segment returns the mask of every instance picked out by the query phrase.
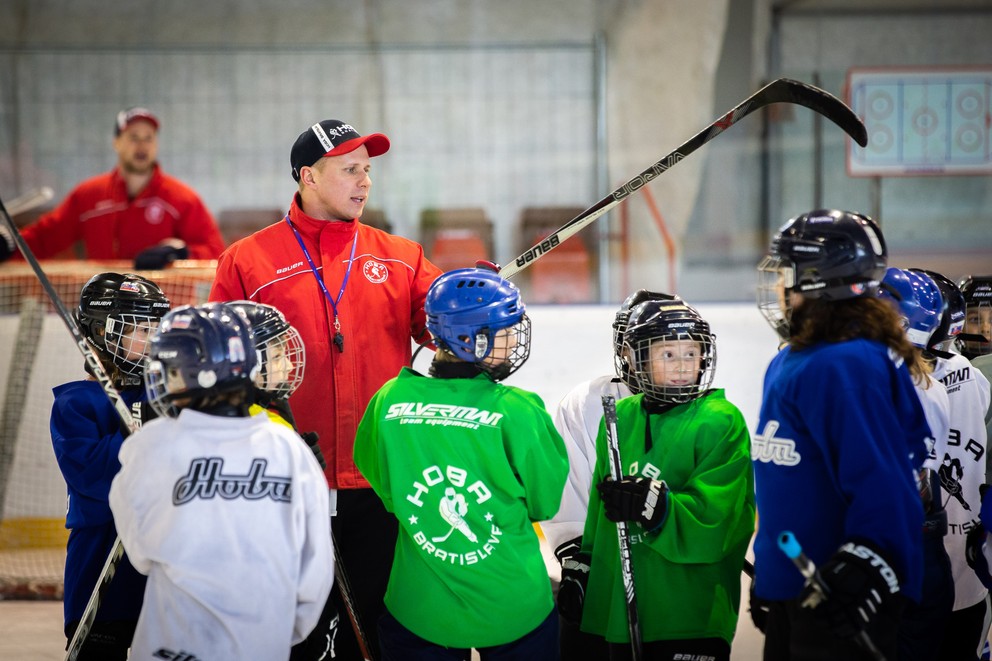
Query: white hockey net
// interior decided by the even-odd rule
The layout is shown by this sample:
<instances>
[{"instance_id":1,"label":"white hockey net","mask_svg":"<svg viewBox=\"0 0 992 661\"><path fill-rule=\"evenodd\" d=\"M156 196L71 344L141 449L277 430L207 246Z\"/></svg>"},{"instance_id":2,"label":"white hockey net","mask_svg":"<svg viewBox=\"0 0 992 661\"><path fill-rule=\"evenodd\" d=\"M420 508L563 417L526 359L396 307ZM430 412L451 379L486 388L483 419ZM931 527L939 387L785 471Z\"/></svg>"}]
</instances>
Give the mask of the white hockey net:
<instances>
[{"instance_id":1,"label":"white hockey net","mask_svg":"<svg viewBox=\"0 0 992 661\"><path fill-rule=\"evenodd\" d=\"M68 532L65 528L66 487L54 456L48 424L53 400L52 387L85 377L82 355L31 267L23 262L0 265L0 459L0 598L61 598L65 548ZM206 302L215 269L215 262L180 261L168 270L140 273L160 285L174 306ZM104 271L133 272L129 262L45 261L41 265L67 310L74 310L82 287L91 276Z\"/></svg>"}]
</instances>

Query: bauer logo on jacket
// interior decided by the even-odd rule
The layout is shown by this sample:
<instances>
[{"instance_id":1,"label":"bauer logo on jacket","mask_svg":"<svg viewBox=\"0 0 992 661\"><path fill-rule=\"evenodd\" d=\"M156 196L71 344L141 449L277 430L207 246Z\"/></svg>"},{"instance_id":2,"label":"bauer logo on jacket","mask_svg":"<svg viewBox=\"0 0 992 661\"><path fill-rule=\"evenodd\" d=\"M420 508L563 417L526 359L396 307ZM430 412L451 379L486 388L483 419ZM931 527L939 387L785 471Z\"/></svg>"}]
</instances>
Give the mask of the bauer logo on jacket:
<instances>
[{"instance_id":1,"label":"bauer logo on jacket","mask_svg":"<svg viewBox=\"0 0 992 661\"><path fill-rule=\"evenodd\" d=\"M375 284L380 284L386 281L388 277L388 270L385 264L369 258L363 265L363 272L366 278L371 282Z\"/></svg>"}]
</instances>

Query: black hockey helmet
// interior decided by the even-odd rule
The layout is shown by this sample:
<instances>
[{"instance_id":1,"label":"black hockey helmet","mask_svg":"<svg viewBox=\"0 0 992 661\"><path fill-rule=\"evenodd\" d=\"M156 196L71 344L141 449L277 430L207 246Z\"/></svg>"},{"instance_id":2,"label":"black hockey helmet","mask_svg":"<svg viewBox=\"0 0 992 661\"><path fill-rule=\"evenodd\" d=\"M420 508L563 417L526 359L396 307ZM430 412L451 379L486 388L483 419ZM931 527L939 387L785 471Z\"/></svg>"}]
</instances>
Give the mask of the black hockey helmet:
<instances>
[{"instance_id":1,"label":"black hockey helmet","mask_svg":"<svg viewBox=\"0 0 992 661\"><path fill-rule=\"evenodd\" d=\"M647 399L664 403L684 403L699 397L711 386L715 374L716 358L715 336L711 331L710 325L691 307L679 300L648 300L637 305L630 310L627 327L623 335L623 343L632 363L628 371L636 392L643 392ZM690 357L698 361L692 378L685 384L675 385L655 383L653 362L664 359L656 353L652 355L652 347L661 342L690 341L696 345L689 350ZM674 357L674 362L680 365L685 362L681 354Z\"/></svg>"},{"instance_id":2,"label":"black hockey helmet","mask_svg":"<svg viewBox=\"0 0 992 661\"><path fill-rule=\"evenodd\" d=\"M965 276L959 283L959 287L965 300L966 308L966 314L964 331L960 339L963 354L970 359L975 357L992 353L992 294L992 275Z\"/></svg>"},{"instance_id":3,"label":"black hockey helmet","mask_svg":"<svg viewBox=\"0 0 992 661\"><path fill-rule=\"evenodd\" d=\"M942 274L934 271L918 268L913 268L909 270L928 275L936 284L940 290L944 303L940 325L930 338L927 349L941 349L944 342L953 341L963 330L966 312L965 300L959 287L951 280Z\"/></svg>"},{"instance_id":4,"label":"black hockey helmet","mask_svg":"<svg viewBox=\"0 0 992 661\"><path fill-rule=\"evenodd\" d=\"M646 289L639 289L625 299L616 313L614 322L612 326L613 334L614 363L617 376L634 392L638 392L632 378L630 378L628 361L625 357L623 349L623 336L627 326L631 309L643 302L650 300L665 301L683 300L677 295L651 291Z\"/></svg>"},{"instance_id":5,"label":"black hockey helmet","mask_svg":"<svg viewBox=\"0 0 992 661\"><path fill-rule=\"evenodd\" d=\"M282 312L273 306L245 300L226 303L245 316L249 323L259 368L258 388L278 398L289 398L302 382L305 370L305 350L303 341L299 333L286 319Z\"/></svg>"},{"instance_id":6,"label":"black hockey helmet","mask_svg":"<svg viewBox=\"0 0 992 661\"><path fill-rule=\"evenodd\" d=\"M184 306L173 310L163 318L159 327L151 339L145 374L146 393L153 408L160 416L176 416L180 408L188 407L198 408L198 403L221 394L242 392L250 394L258 364L252 341L250 325L242 314L224 303L209 303L198 306ZM178 407L176 400L189 400Z\"/></svg>"},{"instance_id":7,"label":"black hockey helmet","mask_svg":"<svg viewBox=\"0 0 992 661\"><path fill-rule=\"evenodd\" d=\"M142 276L131 273L104 272L93 276L82 288L78 305L75 311L75 317L84 335L99 353L109 358L126 375L139 375L143 362L143 356L129 356L129 339L136 328L143 328L148 332L169 310L172 304L157 284Z\"/></svg>"},{"instance_id":8,"label":"black hockey helmet","mask_svg":"<svg viewBox=\"0 0 992 661\"><path fill-rule=\"evenodd\" d=\"M790 293L800 293L806 298L832 301L864 296L876 296L887 267L887 251L883 236L875 222L865 215L846 211L822 209L808 212L793 218L780 228L772 241L768 254L758 266L759 278L758 306L768 322L784 340L790 338L789 321L791 317Z\"/></svg>"}]
</instances>

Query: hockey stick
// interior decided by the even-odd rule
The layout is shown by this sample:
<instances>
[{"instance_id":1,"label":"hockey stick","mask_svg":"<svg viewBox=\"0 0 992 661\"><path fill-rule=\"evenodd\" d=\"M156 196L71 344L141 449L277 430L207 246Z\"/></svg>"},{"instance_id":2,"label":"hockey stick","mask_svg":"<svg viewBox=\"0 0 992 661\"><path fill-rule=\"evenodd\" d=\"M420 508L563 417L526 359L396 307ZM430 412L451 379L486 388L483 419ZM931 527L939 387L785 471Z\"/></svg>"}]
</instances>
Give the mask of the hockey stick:
<instances>
[{"instance_id":1,"label":"hockey stick","mask_svg":"<svg viewBox=\"0 0 992 661\"><path fill-rule=\"evenodd\" d=\"M792 561L814 591L811 596L801 606L812 608L829 597L829 590L823 582L815 565L804 553L801 546L792 533L784 530L778 537L778 546ZM875 645L865 630L861 630L855 639L876 661L885 661L886 657Z\"/></svg>"},{"instance_id":2,"label":"hockey stick","mask_svg":"<svg viewBox=\"0 0 992 661\"><path fill-rule=\"evenodd\" d=\"M839 126L863 148L867 143L867 133L863 123L849 107L836 97L821 89L792 79L780 78L766 85L676 149L653 164L516 258L513 262L501 268L498 274L505 278L511 277L600 217L635 191L666 171L744 117L761 108L774 103L789 103L804 106L826 117Z\"/></svg>"},{"instance_id":3,"label":"hockey stick","mask_svg":"<svg viewBox=\"0 0 992 661\"><path fill-rule=\"evenodd\" d=\"M629 633L631 641L633 661L640 661L643 657L641 635L638 618L635 587L632 565L629 530L625 521L618 521L617 526L621 572L624 586ZM614 397L610 395L602 395L602 401L606 431L607 445L609 453L610 476L615 482L622 478L623 473L617 434L617 416Z\"/></svg>"},{"instance_id":4,"label":"hockey stick","mask_svg":"<svg viewBox=\"0 0 992 661\"><path fill-rule=\"evenodd\" d=\"M336 537L332 531L331 535L335 558L335 578L356 636L360 651L366 661L376 661L374 656L359 615L357 608L354 603L353 593L341 557Z\"/></svg>"},{"instance_id":5,"label":"hockey stick","mask_svg":"<svg viewBox=\"0 0 992 661\"><path fill-rule=\"evenodd\" d=\"M129 432L134 433L137 429L137 425L126 404L121 397L97 356L87 342L75 319L65 306L18 229L2 200L0 200L0 209L3 221L23 256L31 266L59 315L69 331L82 355L89 370L99 383ZM125 551L118 536L107 559L67 650L66 661L75 661L82 645L90 631L99 606L114 575L116 566Z\"/></svg>"}]
</instances>

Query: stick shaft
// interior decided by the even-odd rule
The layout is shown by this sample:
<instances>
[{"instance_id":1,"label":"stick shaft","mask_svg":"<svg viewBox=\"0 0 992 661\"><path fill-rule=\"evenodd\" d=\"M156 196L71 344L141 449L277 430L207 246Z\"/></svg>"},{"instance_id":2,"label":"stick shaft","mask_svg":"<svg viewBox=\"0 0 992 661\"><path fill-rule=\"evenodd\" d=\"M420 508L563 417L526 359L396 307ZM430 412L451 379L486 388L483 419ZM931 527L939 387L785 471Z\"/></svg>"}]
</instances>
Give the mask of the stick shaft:
<instances>
[{"instance_id":1,"label":"stick shaft","mask_svg":"<svg viewBox=\"0 0 992 661\"><path fill-rule=\"evenodd\" d=\"M632 649L632 657L634 661L639 661L643 658L641 634L639 624L631 551L630 532L626 522L620 521L617 526L621 571L625 592L628 626ZM605 394L602 398L610 462L610 475L615 480L619 480L623 475L617 432L617 417L614 396Z\"/></svg>"}]
</instances>

